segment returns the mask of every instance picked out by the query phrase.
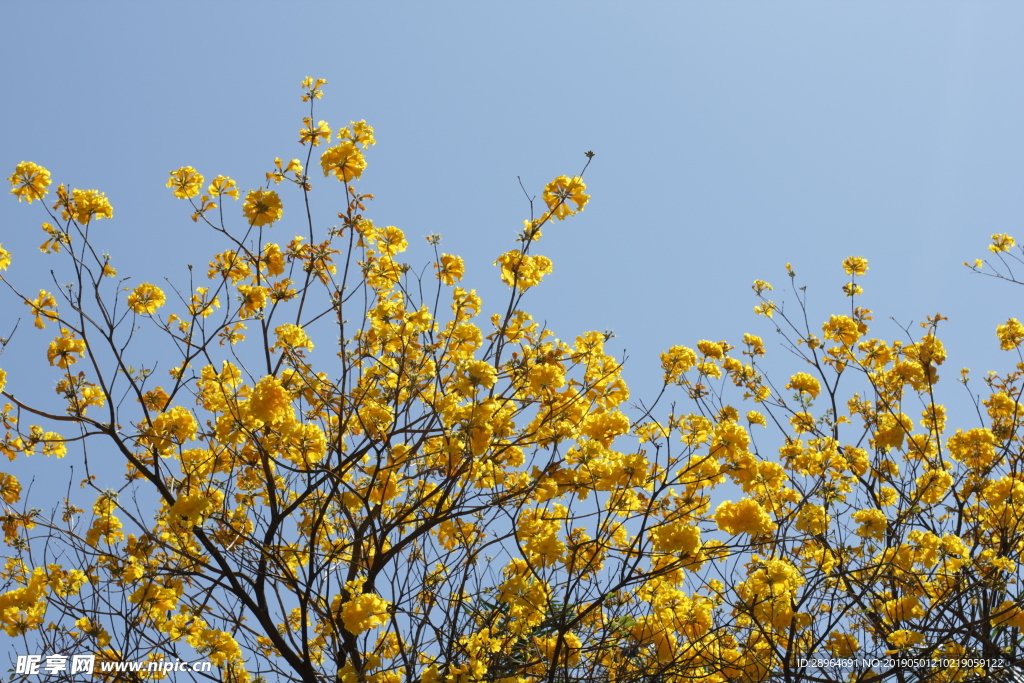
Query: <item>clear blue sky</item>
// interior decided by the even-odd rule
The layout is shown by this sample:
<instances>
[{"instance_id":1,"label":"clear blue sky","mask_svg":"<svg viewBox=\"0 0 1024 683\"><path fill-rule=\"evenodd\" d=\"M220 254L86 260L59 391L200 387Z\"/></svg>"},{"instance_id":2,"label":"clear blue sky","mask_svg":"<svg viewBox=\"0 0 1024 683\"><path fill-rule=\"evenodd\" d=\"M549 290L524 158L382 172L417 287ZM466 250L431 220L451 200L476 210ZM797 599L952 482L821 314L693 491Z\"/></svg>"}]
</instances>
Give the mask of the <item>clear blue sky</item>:
<instances>
[{"instance_id":1,"label":"clear blue sky","mask_svg":"<svg viewBox=\"0 0 1024 683\"><path fill-rule=\"evenodd\" d=\"M318 116L335 125L365 118L378 132L361 187L377 196L368 214L379 224L401 226L415 246L427 234L442 232L444 250L467 258L467 284L482 291L487 312L497 309L503 290L491 261L508 248L528 211L516 177L537 194L553 176L578 172L588 149L597 153L586 179L593 198L583 215L547 230L539 250L554 259L555 271L525 304L565 339L589 329L616 331L610 348L628 350L627 379L639 399L657 389L659 351L705 338L736 341L747 331L763 334L773 353L781 355L764 320L753 316L752 279L774 282L777 301L788 297L783 265L792 262L820 320L843 308L841 259L852 254L870 259L864 304L877 312L875 336L899 337L898 328L940 311L947 316L948 380L965 364L980 372L1010 364L997 350L994 325L1021 314L1019 289L970 274L960 263L984 255L990 233L1019 231L1024 180L1023 4L1006 2L671 2L5 3L1 11L0 164L6 177L22 159L46 165L57 182L106 191L116 216L95 226L100 245L134 281L186 280L185 262L203 265L216 248L164 186L169 170L191 164L207 176L230 174L243 189L260 186L275 157L299 156L300 80L307 75L329 80ZM9 197L0 203L0 242L16 256L8 276L31 292L52 286L44 270L52 263L34 252L43 239L41 211ZM18 378L30 349L38 362L38 333L26 319L0 364ZM0 334L20 315L4 298ZM275 229L283 241L293 233L287 219Z\"/></svg>"}]
</instances>

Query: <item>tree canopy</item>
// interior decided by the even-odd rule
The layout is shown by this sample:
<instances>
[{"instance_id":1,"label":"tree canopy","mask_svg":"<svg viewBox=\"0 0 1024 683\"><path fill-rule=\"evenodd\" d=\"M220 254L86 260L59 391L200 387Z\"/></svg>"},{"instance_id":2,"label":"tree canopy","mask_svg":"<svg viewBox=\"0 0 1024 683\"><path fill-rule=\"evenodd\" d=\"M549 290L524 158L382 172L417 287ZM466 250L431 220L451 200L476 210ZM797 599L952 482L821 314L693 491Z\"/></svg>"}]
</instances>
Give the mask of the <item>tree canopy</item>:
<instances>
[{"instance_id":1,"label":"tree canopy","mask_svg":"<svg viewBox=\"0 0 1024 683\"><path fill-rule=\"evenodd\" d=\"M1024 611L1019 580L1024 538L1024 456L1021 441L1024 325L1012 318L996 330L1002 348L1017 355L1014 369L978 380L959 372L975 411L951 418L935 392L945 360L939 314L893 341L870 336L874 314L858 304L869 262L856 255L843 261L842 312L813 323L791 267L794 301L775 302L769 282L755 280L756 312L792 355L770 363L761 335L728 341L697 340L665 350L657 395L632 397L606 332L591 331L567 341L526 312L529 296L554 266L537 245L588 204L584 172L554 178L530 205L516 244L493 261L509 293L495 309L485 309L458 256L442 252L440 235L426 236L433 260L425 268L402 262L406 233L368 218L373 197L359 186L375 131L364 120L334 129L315 115L327 81L305 79L300 159L275 159L260 188L243 193L234 179L184 167L171 172L166 185L223 244L204 268L188 267L188 283L134 285L104 251L100 221L114 217L104 192L57 186L44 166L22 161L9 178L17 200L44 205L43 252L53 255L56 288L44 289L0 246L6 312L20 307L54 336L33 352L56 391L48 400L28 400L1 369L3 452L12 471L0 475L6 550L0 580L0 618L17 675L33 681L39 672L81 681L71 659L85 654L91 673L104 680L174 679L370 683L789 681L962 681L1009 672L1018 662ZM24 489L16 468L31 455L82 463L65 496ZM996 234L990 247L995 260L971 268L1015 283L1013 238ZM310 201L317 162L339 212L325 221ZM3 345L36 344L34 333L15 329ZM277 239L285 225L302 227L287 241ZM141 671L114 667L142 661Z\"/></svg>"}]
</instances>

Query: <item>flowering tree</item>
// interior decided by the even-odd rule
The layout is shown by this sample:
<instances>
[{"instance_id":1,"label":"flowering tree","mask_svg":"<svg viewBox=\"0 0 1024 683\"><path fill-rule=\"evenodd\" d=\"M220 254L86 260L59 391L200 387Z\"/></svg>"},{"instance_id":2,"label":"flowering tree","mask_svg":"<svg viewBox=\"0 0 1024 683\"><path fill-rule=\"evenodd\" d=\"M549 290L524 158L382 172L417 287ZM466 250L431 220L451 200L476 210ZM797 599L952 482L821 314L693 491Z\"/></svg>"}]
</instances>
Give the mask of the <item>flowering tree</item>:
<instances>
[{"instance_id":1,"label":"flowering tree","mask_svg":"<svg viewBox=\"0 0 1024 683\"><path fill-rule=\"evenodd\" d=\"M82 461L86 477L61 500L28 500L15 473L0 474L6 554L0 597L0 625L24 652L39 652L51 675L82 680L61 658L94 654L94 675L118 681L181 675L198 679L371 683L742 680L961 680L1014 663L1024 614L1016 576L1023 543L1019 392L1024 362L1009 376L989 376L979 424L950 433L935 389L945 354L937 335L941 317L930 318L917 342L868 338L869 312L855 305L867 261L847 259L849 310L813 333L800 298L795 316L765 296L772 286L757 281L758 312L774 321L802 365L784 384L762 371L766 345L752 334L738 346L707 340L665 351L661 394L631 409L620 362L605 350L607 335L592 331L565 342L524 312L523 299L553 267L536 249L542 230L581 211L589 199L581 175L552 180L543 191L543 211L525 221L516 247L496 258L509 299L490 317L474 290L463 288L464 263L429 236L434 268L426 277L399 260L409 244L399 228L375 226L364 214L372 196L356 189L375 133L364 121L334 130L312 115L326 81L305 79L302 98L311 107L299 133L305 159L276 160L263 188L246 192L239 215L227 202L243 200L235 181L184 167L171 173L167 185L224 243L201 280L167 292L150 282L124 288L92 225L114 213L102 192L58 187L41 249L62 259L67 288L30 294L11 255L0 249L8 297L29 306L36 328L57 330L45 351L58 394L51 402L25 401L0 370L5 434L0 449L16 465L31 454ZM310 209L308 168L321 144L320 169L341 183L340 224L325 231ZM44 200L51 183L46 168L23 161L9 179L19 200ZM269 241L269 228L284 224L284 206L295 206L305 231L286 244ZM1024 327L1012 320L998 331L1005 349L1024 342ZM123 475L89 457L100 448L119 457ZM154 661L151 671L117 672L106 663ZM168 668L199 657L213 665L210 671ZM760 449L751 435L770 426L779 436ZM655 412L665 399L676 401L670 415ZM997 254L1013 247L1000 235Z\"/></svg>"}]
</instances>

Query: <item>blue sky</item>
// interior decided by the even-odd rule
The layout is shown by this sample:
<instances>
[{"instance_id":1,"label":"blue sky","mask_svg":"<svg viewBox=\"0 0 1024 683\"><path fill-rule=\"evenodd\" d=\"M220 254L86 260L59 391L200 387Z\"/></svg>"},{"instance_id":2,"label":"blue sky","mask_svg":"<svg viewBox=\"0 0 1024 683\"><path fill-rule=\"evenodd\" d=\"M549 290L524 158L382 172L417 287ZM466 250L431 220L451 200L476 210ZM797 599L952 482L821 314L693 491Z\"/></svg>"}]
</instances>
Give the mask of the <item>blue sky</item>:
<instances>
[{"instance_id":1,"label":"blue sky","mask_svg":"<svg viewBox=\"0 0 1024 683\"><path fill-rule=\"evenodd\" d=\"M1018 231L1024 175L1022 4L987 2L740 3L474 2L422 3L7 3L2 10L0 41L6 67L0 75L0 163L7 176L22 159L47 166L57 182L106 191L116 215L95 227L100 246L133 281L186 281L185 263L203 264L221 247L188 218L190 210L164 186L169 170L190 164L206 175L230 174L243 189L259 187L274 158L298 156L297 133L304 111L298 82L307 75L330 81L317 115L335 126L364 118L378 131L361 187L377 196L368 213L379 224L400 226L415 246L428 234L443 233L443 249L467 258L467 286L478 288L490 313L505 299L493 258L510 247L529 210L516 176L536 195L552 177L578 172L588 149L597 152L586 178L593 200L582 215L547 230L539 251L554 259L555 271L524 305L566 340L588 329L615 330L609 349L627 350L626 377L638 399L655 393L660 376L658 353L671 345L762 334L774 355L785 357L764 320L753 316L752 279L775 283L775 300L788 299L783 265L790 261L809 293L813 320L843 311L841 259L854 254L870 259L863 305L876 310L875 336L894 338L902 327L939 312L950 318L942 333L950 353L948 379L961 367L1004 370L1012 360L998 351L994 326L1020 314L1016 288L971 274L961 262L985 255L989 234ZM46 286L51 262L37 253L43 212L9 198L0 203L0 242L16 256L8 277L31 293ZM53 331L36 332L27 318L1 360L16 391ZM3 298L2 335L26 312ZM293 234L286 218L276 229L282 242ZM414 264L427 261L425 244L408 257Z\"/></svg>"}]
</instances>

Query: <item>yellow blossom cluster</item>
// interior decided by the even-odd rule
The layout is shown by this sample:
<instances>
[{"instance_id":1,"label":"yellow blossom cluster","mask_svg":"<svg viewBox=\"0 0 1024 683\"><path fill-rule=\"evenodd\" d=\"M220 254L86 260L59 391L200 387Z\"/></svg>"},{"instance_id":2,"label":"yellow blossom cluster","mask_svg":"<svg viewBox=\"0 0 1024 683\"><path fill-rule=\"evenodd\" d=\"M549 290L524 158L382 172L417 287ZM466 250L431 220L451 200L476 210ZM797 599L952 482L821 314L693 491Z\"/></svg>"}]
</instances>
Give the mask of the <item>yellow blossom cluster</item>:
<instances>
[{"instance_id":1,"label":"yellow blossom cluster","mask_svg":"<svg viewBox=\"0 0 1024 683\"><path fill-rule=\"evenodd\" d=\"M40 329L56 321L60 336L43 342L58 406L28 404L11 386L19 373L0 371L0 450L16 468L29 455L83 458L83 481L56 504L31 506L33 492L18 471L0 472L1 522L8 554L0 574L0 626L10 638L49 638L55 652L89 647L102 658L167 660L187 645L218 668L221 681L338 679L344 683L535 683L554 680L760 682L794 672L800 659L928 652L967 662L927 672L930 680L954 683L978 673L968 657L1015 648L1024 617L1019 591L1024 555L1024 363L969 388L976 419L963 423L943 404L941 314L928 318L910 340L872 337L873 313L847 298L840 313L813 323L801 293L795 303L769 301L770 283L756 279L757 313L768 318L798 362L779 376L764 338L749 332L733 342L698 338L663 351L657 398L631 398L622 359L607 348L611 332L586 331L563 339L523 308L554 265L534 247L548 227L583 210L589 199L581 175L559 175L543 188L544 212L524 220L517 245L494 260L507 292L495 303L465 284L467 265L429 236L432 255L419 267L404 231L369 219L371 196L358 188L376 132L363 120L335 130L314 116L326 79L304 79L300 158L282 155L243 199L234 180L183 166L168 175L169 194L191 203L191 218L225 241L205 257L207 281L165 291L147 281L119 291L107 280L116 272L87 224L114 214L103 192L60 187L44 228L46 257L66 261L74 283L56 292L9 288ZM337 222L314 219L307 168L321 144L320 168L343 183ZM23 161L9 178L14 196L29 203L48 195L50 173ZM311 208L298 235L264 243L264 228L283 222L283 202ZM869 261L853 255L841 263L845 294L859 296ZM1001 347L1014 352L1024 340L1024 327L1013 317L995 330ZM990 250L1000 256L1016 245L1012 237L995 235ZM218 210L224 196L242 200L241 216ZM890 675L860 666L850 680ZM112 458L125 468L114 480L105 469ZM12 256L0 247L0 270L12 267Z\"/></svg>"}]
</instances>

